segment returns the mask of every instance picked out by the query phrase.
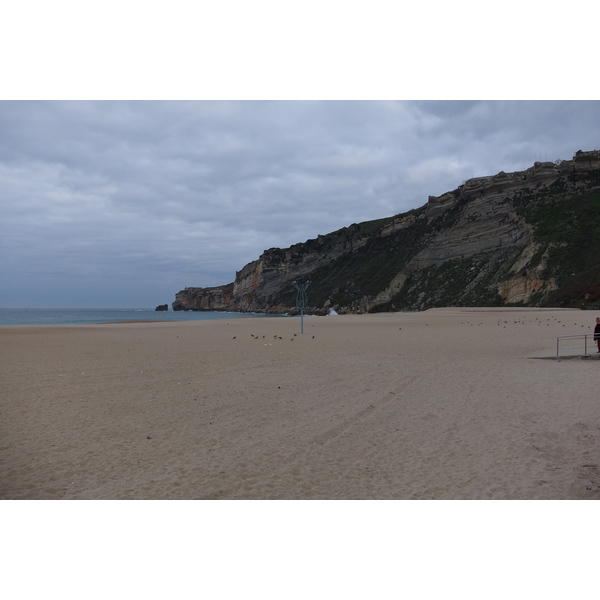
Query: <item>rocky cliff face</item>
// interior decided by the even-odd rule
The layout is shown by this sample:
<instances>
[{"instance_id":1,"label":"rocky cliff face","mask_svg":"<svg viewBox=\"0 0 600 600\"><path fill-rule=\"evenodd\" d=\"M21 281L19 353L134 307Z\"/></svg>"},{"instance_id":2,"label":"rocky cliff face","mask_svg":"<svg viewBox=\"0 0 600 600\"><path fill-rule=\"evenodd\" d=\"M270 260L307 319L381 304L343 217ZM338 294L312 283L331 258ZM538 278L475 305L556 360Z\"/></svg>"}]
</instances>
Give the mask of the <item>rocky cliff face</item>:
<instances>
[{"instance_id":1,"label":"rocky cliff face","mask_svg":"<svg viewBox=\"0 0 600 600\"><path fill-rule=\"evenodd\" d=\"M192 287L186 288L176 294L176 300L171 304L174 311L184 310L203 311L218 311L235 310L235 306L233 300L233 283L224 286L204 288L196 287Z\"/></svg>"},{"instance_id":2,"label":"rocky cliff face","mask_svg":"<svg viewBox=\"0 0 600 600\"><path fill-rule=\"evenodd\" d=\"M596 259L594 243L600 235L600 152L577 152L573 160L557 163L537 163L525 171L472 179L440 197L431 197L423 207L394 217L354 225L286 249L271 249L236 273L235 283L219 288L188 288L177 294L173 310L230 310L264 312L289 312L295 305L294 281L311 281L308 296L314 313L325 313L332 307L338 312L368 312L394 310L417 310L446 305L571 305L580 301L593 302L600 297L600 261Z\"/></svg>"}]
</instances>

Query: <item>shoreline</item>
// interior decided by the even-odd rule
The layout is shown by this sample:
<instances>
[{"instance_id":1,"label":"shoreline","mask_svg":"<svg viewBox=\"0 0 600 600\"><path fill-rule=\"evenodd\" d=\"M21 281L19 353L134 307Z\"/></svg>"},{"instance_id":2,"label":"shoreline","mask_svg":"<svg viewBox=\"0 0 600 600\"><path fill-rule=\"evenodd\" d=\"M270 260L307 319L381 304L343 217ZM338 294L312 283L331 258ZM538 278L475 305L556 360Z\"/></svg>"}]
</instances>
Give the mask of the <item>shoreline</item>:
<instances>
[{"instance_id":1,"label":"shoreline","mask_svg":"<svg viewBox=\"0 0 600 600\"><path fill-rule=\"evenodd\" d=\"M91 309L87 308L59 309L20 309L8 308L0 309L0 326L86 325L98 323L141 322L145 321L152 322L162 321L171 322L181 322L256 317L263 316L251 313L228 313L221 311L157 311L153 309L124 309L119 307L108 309Z\"/></svg>"}]
</instances>

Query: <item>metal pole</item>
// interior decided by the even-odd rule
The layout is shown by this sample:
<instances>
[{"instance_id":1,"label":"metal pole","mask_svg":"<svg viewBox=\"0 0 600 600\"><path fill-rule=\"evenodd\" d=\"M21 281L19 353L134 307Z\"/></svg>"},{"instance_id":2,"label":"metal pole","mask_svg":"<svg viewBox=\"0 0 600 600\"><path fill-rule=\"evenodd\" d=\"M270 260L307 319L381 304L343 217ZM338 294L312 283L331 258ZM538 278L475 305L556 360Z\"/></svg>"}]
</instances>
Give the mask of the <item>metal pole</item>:
<instances>
[{"instance_id":1,"label":"metal pole","mask_svg":"<svg viewBox=\"0 0 600 600\"><path fill-rule=\"evenodd\" d=\"M297 290L296 303L296 307L300 308L301 314L301 333L304 333L304 309L307 304L307 298L306 289L310 286L310 281L302 284L294 282L293 283L294 288Z\"/></svg>"}]
</instances>

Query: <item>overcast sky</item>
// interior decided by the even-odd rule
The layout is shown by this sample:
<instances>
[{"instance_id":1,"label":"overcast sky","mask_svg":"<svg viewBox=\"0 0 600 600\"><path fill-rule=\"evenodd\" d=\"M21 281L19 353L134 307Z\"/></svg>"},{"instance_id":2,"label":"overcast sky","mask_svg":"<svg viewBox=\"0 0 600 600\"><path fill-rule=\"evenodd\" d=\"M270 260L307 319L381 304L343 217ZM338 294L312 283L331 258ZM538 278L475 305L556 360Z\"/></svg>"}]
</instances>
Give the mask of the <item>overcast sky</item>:
<instances>
[{"instance_id":1,"label":"overcast sky","mask_svg":"<svg viewBox=\"0 0 600 600\"><path fill-rule=\"evenodd\" d=\"M141 307L173 302L175 293L186 286L214 286L234 281L235 272L269 248L290 246L354 223L394 215L423 205L429 197L455 188L469 178L529 168L536 160L570 159L576 151L600 148L600 102L591 101L423 101L158 101L6 101L0 102L0 279L0 307Z\"/></svg>"}]
</instances>

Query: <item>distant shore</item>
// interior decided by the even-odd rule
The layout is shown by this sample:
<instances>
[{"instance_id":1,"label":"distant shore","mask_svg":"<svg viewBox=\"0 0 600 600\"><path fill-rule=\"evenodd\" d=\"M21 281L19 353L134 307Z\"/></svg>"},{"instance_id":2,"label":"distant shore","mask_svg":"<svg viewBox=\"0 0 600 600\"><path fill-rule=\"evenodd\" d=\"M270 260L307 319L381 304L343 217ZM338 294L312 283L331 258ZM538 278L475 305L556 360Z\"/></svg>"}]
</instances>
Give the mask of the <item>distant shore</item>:
<instances>
[{"instance_id":1,"label":"distant shore","mask_svg":"<svg viewBox=\"0 0 600 600\"><path fill-rule=\"evenodd\" d=\"M591 311L547 309L444 308L418 313L385 313L355 316L305 317L305 332L300 334L300 319L231 318L207 321L113 323L109 325L0 327L0 499L600 499L597 449L600 438L596 393L596 348L587 360L541 360L555 357L557 336L591 334L596 314ZM583 354L576 340L564 354L578 357Z\"/></svg>"}]
</instances>

